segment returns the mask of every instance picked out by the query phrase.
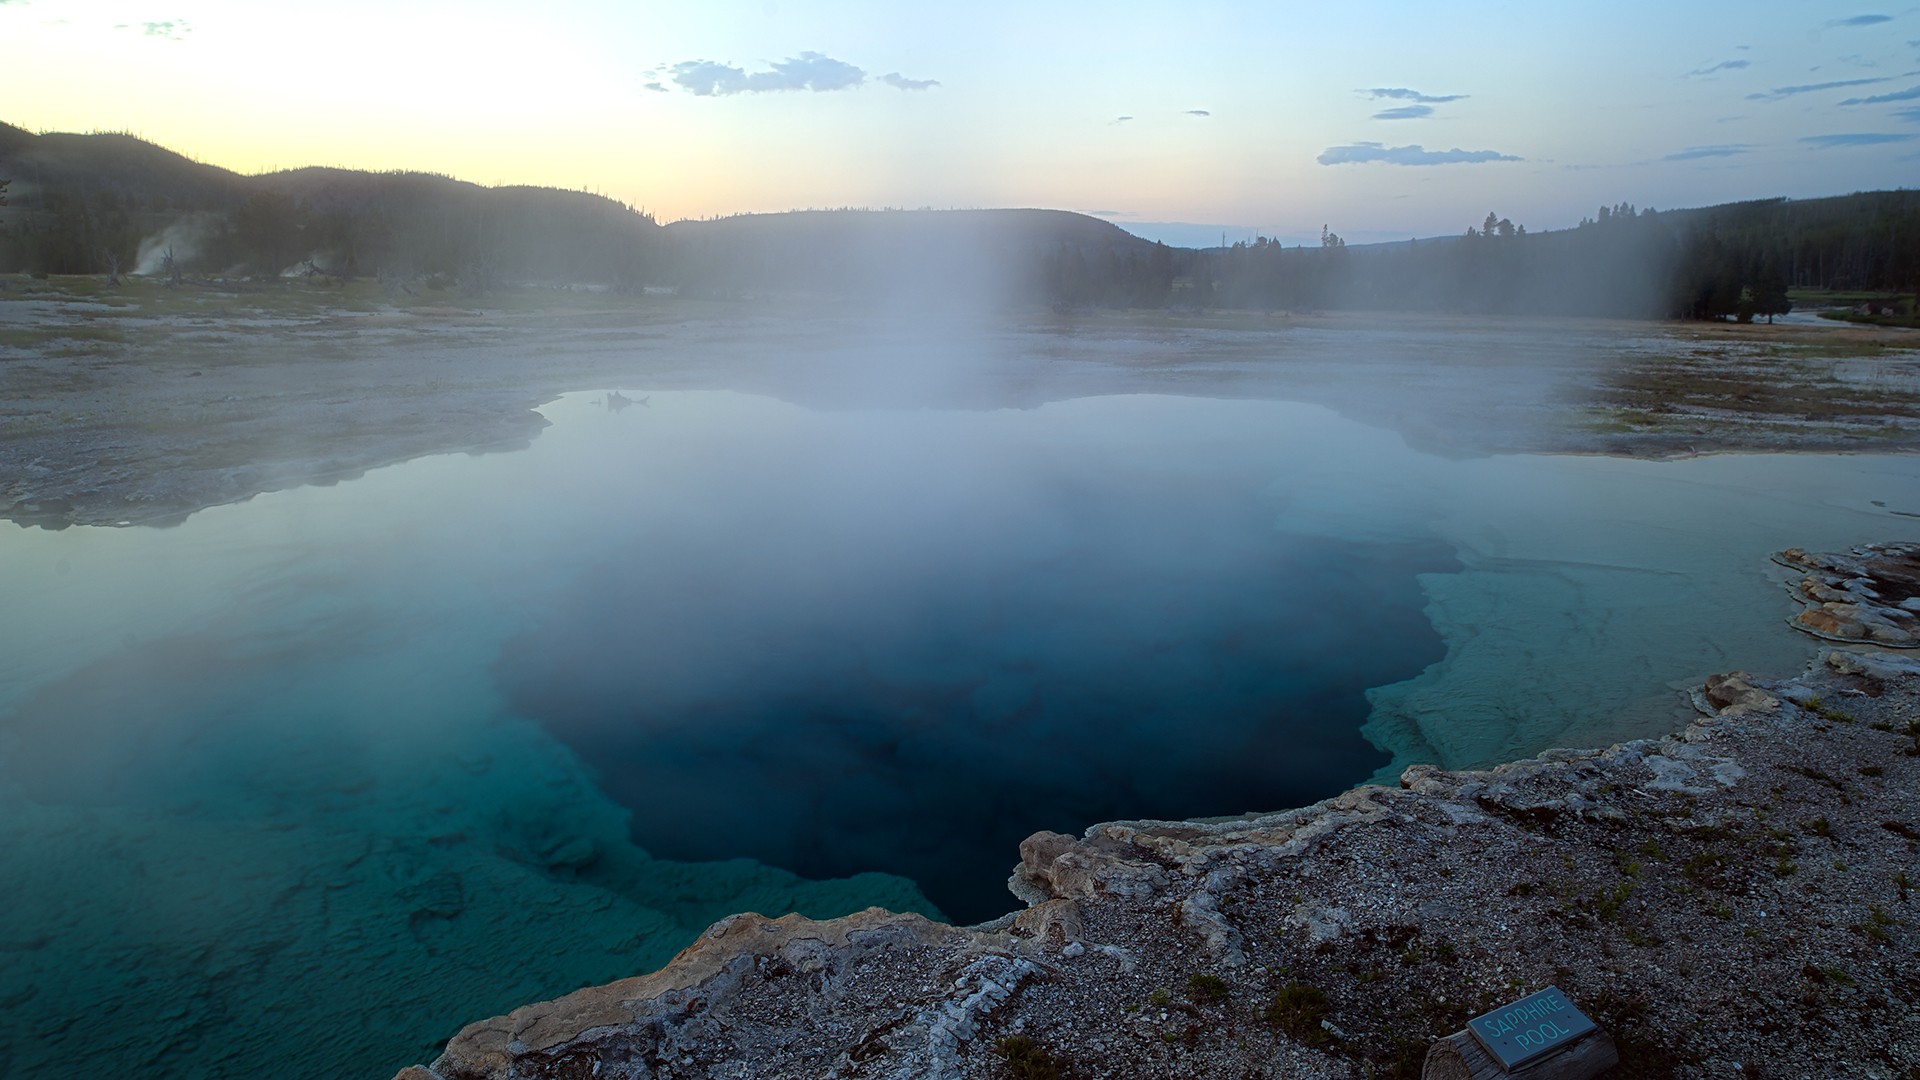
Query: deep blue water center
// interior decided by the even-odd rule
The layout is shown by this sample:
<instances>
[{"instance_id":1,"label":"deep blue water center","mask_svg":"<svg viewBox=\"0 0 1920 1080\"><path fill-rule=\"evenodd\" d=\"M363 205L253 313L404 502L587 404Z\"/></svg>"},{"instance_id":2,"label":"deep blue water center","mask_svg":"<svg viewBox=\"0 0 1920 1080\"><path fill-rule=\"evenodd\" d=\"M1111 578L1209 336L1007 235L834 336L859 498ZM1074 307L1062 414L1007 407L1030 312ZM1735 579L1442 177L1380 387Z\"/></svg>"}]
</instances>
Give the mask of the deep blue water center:
<instances>
[{"instance_id":1,"label":"deep blue water center","mask_svg":"<svg viewBox=\"0 0 1920 1080\"><path fill-rule=\"evenodd\" d=\"M503 651L495 673L513 708L537 719L593 766L603 790L633 811L633 838L654 855L685 859L744 855L815 878L879 869L911 877L952 918L974 922L1009 910L1005 879L1023 838L1039 828L1075 833L1100 820L1210 816L1302 805L1345 789L1389 760L1360 736L1368 688L1411 677L1445 652L1423 611L1415 573L1458 568L1449 550L1433 542L1358 543L1281 531L1277 501L1252 477L1147 481L1112 460L1051 459L1006 475L1034 498L975 488L918 490L906 512L823 517L780 506L781 527L651 542L582 570Z\"/></svg>"}]
</instances>

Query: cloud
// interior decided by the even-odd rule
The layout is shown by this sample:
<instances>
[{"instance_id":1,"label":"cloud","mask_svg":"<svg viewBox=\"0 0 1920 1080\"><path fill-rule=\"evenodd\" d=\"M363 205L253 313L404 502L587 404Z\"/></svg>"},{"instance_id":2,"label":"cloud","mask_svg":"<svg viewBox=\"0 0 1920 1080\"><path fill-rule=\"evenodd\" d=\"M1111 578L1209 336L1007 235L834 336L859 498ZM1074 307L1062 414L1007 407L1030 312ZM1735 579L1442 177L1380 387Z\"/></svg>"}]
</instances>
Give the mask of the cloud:
<instances>
[{"instance_id":1,"label":"cloud","mask_svg":"<svg viewBox=\"0 0 1920 1080\"><path fill-rule=\"evenodd\" d=\"M698 96L726 96L735 94L806 90L822 92L854 88L865 82L866 72L857 66L811 51L770 65L770 70L750 73L739 67L706 60L686 61L672 65L668 70L672 82Z\"/></svg>"},{"instance_id":2,"label":"cloud","mask_svg":"<svg viewBox=\"0 0 1920 1080\"><path fill-rule=\"evenodd\" d=\"M1687 77L1699 77L1711 75L1724 70L1733 70L1744 69L1751 66L1751 61L1740 59L1719 62L1708 67L1703 67L1687 73Z\"/></svg>"},{"instance_id":3,"label":"cloud","mask_svg":"<svg viewBox=\"0 0 1920 1080\"><path fill-rule=\"evenodd\" d=\"M670 92L666 86L656 81L644 83L644 89L656 92Z\"/></svg>"},{"instance_id":4,"label":"cloud","mask_svg":"<svg viewBox=\"0 0 1920 1080\"><path fill-rule=\"evenodd\" d=\"M1211 117L1211 110L1199 109L1191 109L1184 111L1186 115L1201 117Z\"/></svg>"},{"instance_id":5,"label":"cloud","mask_svg":"<svg viewBox=\"0 0 1920 1080\"><path fill-rule=\"evenodd\" d=\"M1746 95L1747 99L1759 101L1774 101L1797 95L1845 87L1878 83L1889 81L1886 77L1873 77L1775 88Z\"/></svg>"},{"instance_id":6,"label":"cloud","mask_svg":"<svg viewBox=\"0 0 1920 1080\"><path fill-rule=\"evenodd\" d=\"M895 88L905 91L917 91L930 89L942 85L938 80L928 79L910 79L897 72L892 72L880 77L880 81Z\"/></svg>"},{"instance_id":7,"label":"cloud","mask_svg":"<svg viewBox=\"0 0 1920 1080\"><path fill-rule=\"evenodd\" d=\"M1523 158L1490 150L1468 151L1456 148L1443 151L1428 151L1418 144L1398 147L1386 147L1377 142L1362 142L1349 145L1330 147L1315 158L1322 165L1365 163L1382 163L1412 166L1421 166L1498 161L1519 161Z\"/></svg>"},{"instance_id":8,"label":"cloud","mask_svg":"<svg viewBox=\"0 0 1920 1080\"><path fill-rule=\"evenodd\" d=\"M1434 110L1430 105L1416 104L1389 108L1373 115L1373 119L1386 120L1395 120L1423 118L1433 114Z\"/></svg>"},{"instance_id":9,"label":"cloud","mask_svg":"<svg viewBox=\"0 0 1920 1080\"><path fill-rule=\"evenodd\" d=\"M1917 137L1909 133L1849 133L1818 135L1802 137L1799 141L1821 149L1827 149L1854 146L1868 146L1910 141Z\"/></svg>"},{"instance_id":10,"label":"cloud","mask_svg":"<svg viewBox=\"0 0 1920 1080\"><path fill-rule=\"evenodd\" d=\"M1744 144L1694 147L1665 155L1660 160L1673 162L1722 157L1729 157L1751 152L1751 147Z\"/></svg>"},{"instance_id":11,"label":"cloud","mask_svg":"<svg viewBox=\"0 0 1920 1080\"><path fill-rule=\"evenodd\" d=\"M1371 99L1385 98L1411 101L1424 104L1440 104L1464 99L1470 96L1463 94L1441 95L1430 95L1406 88L1372 88L1360 92L1368 94Z\"/></svg>"},{"instance_id":12,"label":"cloud","mask_svg":"<svg viewBox=\"0 0 1920 1080\"><path fill-rule=\"evenodd\" d=\"M1872 25L1892 21L1892 16L1881 14L1862 14L1845 18L1829 20L1824 25L1828 27L1852 27Z\"/></svg>"},{"instance_id":13,"label":"cloud","mask_svg":"<svg viewBox=\"0 0 1920 1080\"><path fill-rule=\"evenodd\" d=\"M1131 115L1123 115L1115 118L1112 122L1112 124L1123 124L1131 121L1135 118Z\"/></svg>"},{"instance_id":14,"label":"cloud","mask_svg":"<svg viewBox=\"0 0 1920 1080\"><path fill-rule=\"evenodd\" d=\"M1892 114L1895 118L1912 123L1920 123L1920 106L1894 110Z\"/></svg>"},{"instance_id":15,"label":"cloud","mask_svg":"<svg viewBox=\"0 0 1920 1080\"><path fill-rule=\"evenodd\" d=\"M1846 106L1883 104L1920 99L1920 86L1915 86L1903 91L1860 98L1851 98L1843 100L1839 104Z\"/></svg>"},{"instance_id":16,"label":"cloud","mask_svg":"<svg viewBox=\"0 0 1920 1080\"><path fill-rule=\"evenodd\" d=\"M163 21L148 21L137 24L144 36L179 41L192 31L190 24L184 20L167 20ZM115 30L135 29L134 24L121 23L113 25ZM0 0L1 4L9 0Z\"/></svg>"}]
</instances>

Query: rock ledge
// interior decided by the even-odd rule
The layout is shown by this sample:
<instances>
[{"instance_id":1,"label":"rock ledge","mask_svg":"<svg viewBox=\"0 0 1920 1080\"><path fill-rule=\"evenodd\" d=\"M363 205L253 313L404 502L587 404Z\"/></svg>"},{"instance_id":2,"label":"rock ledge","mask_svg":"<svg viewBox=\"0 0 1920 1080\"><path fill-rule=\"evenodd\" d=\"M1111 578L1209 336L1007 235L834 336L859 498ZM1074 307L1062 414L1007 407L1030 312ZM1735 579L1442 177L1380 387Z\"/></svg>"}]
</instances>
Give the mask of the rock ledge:
<instances>
[{"instance_id":1,"label":"rock ledge","mask_svg":"<svg viewBox=\"0 0 1920 1080\"><path fill-rule=\"evenodd\" d=\"M1099 825L1080 838L1040 832L1023 843L1011 886L1028 909L972 929L874 909L830 921L738 915L717 923L661 971L525 1007L463 1029L431 1067L404 1069L398 1080L499 1080L542 1077L1415 1076L1429 1042L1483 1009L1554 982L1613 1034L1623 1059L1617 1076L1810 1074L1909 1077L1920 1061L1920 661L1885 654L1835 651L1797 680L1718 675L1694 693L1707 717L1676 736L1593 751L1561 750L1479 773L1410 767L1396 788L1365 786L1305 809L1227 823L1127 822Z\"/></svg>"}]
</instances>

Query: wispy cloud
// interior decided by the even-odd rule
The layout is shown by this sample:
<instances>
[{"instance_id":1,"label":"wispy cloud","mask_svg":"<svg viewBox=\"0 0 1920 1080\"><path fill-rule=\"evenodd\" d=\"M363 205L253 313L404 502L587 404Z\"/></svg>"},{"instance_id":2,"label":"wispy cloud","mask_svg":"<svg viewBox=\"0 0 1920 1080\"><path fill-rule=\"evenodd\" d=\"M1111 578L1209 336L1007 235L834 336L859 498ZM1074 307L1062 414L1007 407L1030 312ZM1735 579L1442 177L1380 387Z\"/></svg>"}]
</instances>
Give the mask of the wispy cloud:
<instances>
[{"instance_id":1,"label":"wispy cloud","mask_svg":"<svg viewBox=\"0 0 1920 1080\"><path fill-rule=\"evenodd\" d=\"M1903 121L1913 123L1920 123L1920 107L1911 107L1894 110L1891 116Z\"/></svg>"},{"instance_id":2,"label":"wispy cloud","mask_svg":"<svg viewBox=\"0 0 1920 1080\"><path fill-rule=\"evenodd\" d=\"M895 88L905 91L920 91L930 89L941 85L938 80L928 79L914 79L908 78L897 72L891 72L880 77L880 81Z\"/></svg>"},{"instance_id":3,"label":"wispy cloud","mask_svg":"<svg viewBox=\"0 0 1920 1080\"><path fill-rule=\"evenodd\" d=\"M1423 118L1433 114L1434 110L1431 106L1422 104L1415 104L1387 109L1372 115L1374 119L1385 120L1398 120Z\"/></svg>"},{"instance_id":4,"label":"wispy cloud","mask_svg":"<svg viewBox=\"0 0 1920 1080\"><path fill-rule=\"evenodd\" d=\"M1200 117L1211 117L1211 110L1199 109L1191 109L1185 111L1185 115Z\"/></svg>"},{"instance_id":5,"label":"wispy cloud","mask_svg":"<svg viewBox=\"0 0 1920 1080\"><path fill-rule=\"evenodd\" d=\"M1442 151L1430 151L1419 145L1387 147L1377 142L1360 142L1353 144L1331 147L1321 153L1316 160L1323 165L1371 163L1417 166L1523 160L1519 157L1489 150L1468 151L1456 148Z\"/></svg>"},{"instance_id":6,"label":"wispy cloud","mask_svg":"<svg viewBox=\"0 0 1920 1080\"><path fill-rule=\"evenodd\" d=\"M179 41L192 31L190 24L184 20L166 20L164 21L148 21L135 24L119 23L113 27L117 30L139 29L144 36ZM0 0L1 4L9 0Z\"/></svg>"},{"instance_id":7,"label":"wispy cloud","mask_svg":"<svg viewBox=\"0 0 1920 1080\"><path fill-rule=\"evenodd\" d=\"M1890 21L1894 17L1883 14L1862 14L1849 17L1829 20L1824 25L1828 27L1853 27L1873 25Z\"/></svg>"},{"instance_id":8,"label":"wispy cloud","mask_svg":"<svg viewBox=\"0 0 1920 1080\"><path fill-rule=\"evenodd\" d=\"M1111 123L1116 125L1126 123L1136 119L1131 115L1123 115L1115 118Z\"/></svg>"},{"instance_id":9,"label":"wispy cloud","mask_svg":"<svg viewBox=\"0 0 1920 1080\"><path fill-rule=\"evenodd\" d=\"M665 93L670 92L666 86L657 81L651 81L643 84L644 88L649 91Z\"/></svg>"},{"instance_id":10,"label":"wispy cloud","mask_svg":"<svg viewBox=\"0 0 1920 1080\"><path fill-rule=\"evenodd\" d=\"M1465 94L1437 95L1430 95L1406 88L1373 88L1360 91L1373 99L1386 99L1403 100L1426 104L1440 104L1464 99L1470 96Z\"/></svg>"},{"instance_id":11,"label":"wispy cloud","mask_svg":"<svg viewBox=\"0 0 1920 1080\"><path fill-rule=\"evenodd\" d=\"M1890 80L1885 77L1871 77L1773 88L1769 90L1745 95L1749 100L1764 101L1773 101L1804 94L1852 86L1875 84Z\"/></svg>"},{"instance_id":12,"label":"wispy cloud","mask_svg":"<svg viewBox=\"0 0 1920 1080\"><path fill-rule=\"evenodd\" d=\"M1731 157L1751 152L1752 148L1745 144L1692 147L1663 156L1660 160L1674 162L1713 158Z\"/></svg>"},{"instance_id":13,"label":"wispy cloud","mask_svg":"<svg viewBox=\"0 0 1920 1080\"><path fill-rule=\"evenodd\" d=\"M1846 99L1838 103L1844 106L1869 105L1890 103L1913 100L1920 100L1920 86L1915 86L1903 91L1857 98Z\"/></svg>"},{"instance_id":14,"label":"wispy cloud","mask_svg":"<svg viewBox=\"0 0 1920 1080\"><path fill-rule=\"evenodd\" d=\"M1743 59L1733 59L1724 61L1686 73L1686 77L1700 77L1709 76L1724 70L1737 70L1751 67L1751 61Z\"/></svg>"},{"instance_id":15,"label":"wispy cloud","mask_svg":"<svg viewBox=\"0 0 1920 1080\"><path fill-rule=\"evenodd\" d=\"M770 65L768 70L750 73L741 67L705 60L686 61L672 65L668 70L672 82L698 96L726 96L735 94L806 90L821 92L854 88L865 82L866 73L860 67L811 51Z\"/></svg>"},{"instance_id":16,"label":"wispy cloud","mask_svg":"<svg viewBox=\"0 0 1920 1080\"><path fill-rule=\"evenodd\" d=\"M1905 133L1848 133L1805 136L1798 141L1823 149L1845 147L1878 145L1911 141L1917 137L1913 134Z\"/></svg>"}]
</instances>

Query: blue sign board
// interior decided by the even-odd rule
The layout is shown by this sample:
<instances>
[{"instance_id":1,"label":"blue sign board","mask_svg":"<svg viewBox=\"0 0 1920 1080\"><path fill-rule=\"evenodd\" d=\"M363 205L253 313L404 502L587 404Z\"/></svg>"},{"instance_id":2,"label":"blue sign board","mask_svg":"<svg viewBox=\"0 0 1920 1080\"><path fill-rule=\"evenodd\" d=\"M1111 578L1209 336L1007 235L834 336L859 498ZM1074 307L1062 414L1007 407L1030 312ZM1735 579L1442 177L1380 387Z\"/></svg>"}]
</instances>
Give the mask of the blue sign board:
<instances>
[{"instance_id":1,"label":"blue sign board","mask_svg":"<svg viewBox=\"0 0 1920 1080\"><path fill-rule=\"evenodd\" d=\"M1554 986L1474 1018L1468 1022L1469 1032L1508 1071L1566 1046L1595 1029L1596 1025L1576 1008L1566 996Z\"/></svg>"}]
</instances>

